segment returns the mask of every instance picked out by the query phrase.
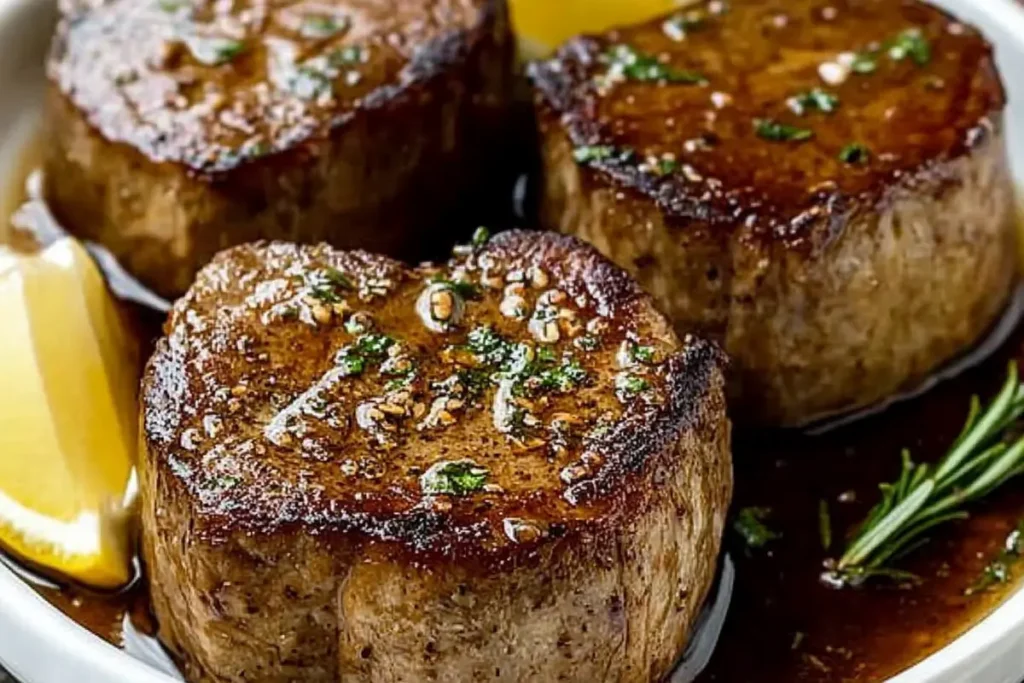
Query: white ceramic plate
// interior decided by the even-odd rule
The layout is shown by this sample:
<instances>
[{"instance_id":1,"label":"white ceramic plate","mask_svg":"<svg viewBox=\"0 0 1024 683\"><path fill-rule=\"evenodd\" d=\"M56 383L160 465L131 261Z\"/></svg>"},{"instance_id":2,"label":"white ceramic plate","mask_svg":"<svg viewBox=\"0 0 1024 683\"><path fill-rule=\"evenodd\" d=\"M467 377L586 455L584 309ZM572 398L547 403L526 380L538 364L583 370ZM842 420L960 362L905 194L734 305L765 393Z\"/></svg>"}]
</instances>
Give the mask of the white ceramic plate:
<instances>
[{"instance_id":1,"label":"white ceramic plate","mask_svg":"<svg viewBox=\"0 0 1024 683\"><path fill-rule=\"evenodd\" d=\"M48 604L6 566L0 562L0 662L24 683L173 683L180 680L165 657L144 638L130 638L126 652L109 645ZM0 0L0 44L4 51L0 63L0 194L13 184L19 152L37 129L44 78L42 66L55 14L52 0ZM1024 591L1020 591L980 624L940 652L890 681L896 683L1020 683L1024 676ZM1024 76L1024 9L1012 0L932 0L982 28L997 47L999 62L1010 96L1010 142L1017 181L1024 186ZM690 662L700 665L698 652ZM715 631L715 614L709 619ZM8 209L0 201L0 211Z\"/></svg>"}]
</instances>

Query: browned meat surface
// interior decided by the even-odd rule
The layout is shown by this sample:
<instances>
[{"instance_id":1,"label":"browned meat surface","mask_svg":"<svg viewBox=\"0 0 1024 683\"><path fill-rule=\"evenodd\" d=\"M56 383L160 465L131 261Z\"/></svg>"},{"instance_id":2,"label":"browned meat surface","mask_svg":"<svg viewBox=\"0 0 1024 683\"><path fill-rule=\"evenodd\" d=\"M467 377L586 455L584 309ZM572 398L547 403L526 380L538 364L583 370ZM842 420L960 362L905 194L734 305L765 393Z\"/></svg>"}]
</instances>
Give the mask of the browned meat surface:
<instances>
[{"instance_id":1,"label":"browned meat surface","mask_svg":"<svg viewBox=\"0 0 1024 683\"><path fill-rule=\"evenodd\" d=\"M635 275L681 330L700 330L720 340L734 361L729 393L738 418L761 423L790 424L870 404L917 381L983 335L1004 306L1016 277L1013 189L1005 152L1004 95L988 43L972 28L915 0L740 0L732 3L702 2L677 15L570 42L552 60L532 66L544 159L543 220L550 226L587 239Z\"/></svg>"},{"instance_id":2,"label":"browned meat surface","mask_svg":"<svg viewBox=\"0 0 1024 683\"><path fill-rule=\"evenodd\" d=\"M105 244L141 279L164 295L179 295L190 285L197 270L222 248L262 238L331 243L344 248L360 247L412 259L434 255L461 236L473 209L486 210L500 172L488 168L500 156L514 49L504 0L243 0L226 3L209 0L112 0L100 3L71 3L58 29L48 67L50 82L45 190L58 218L76 235Z\"/></svg>"},{"instance_id":3,"label":"browned meat surface","mask_svg":"<svg viewBox=\"0 0 1024 683\"><path fill-rule=\"evenodd\" d=\"M218 255L176 305L143 381L144 452L141 468L143 547L161 639L181 660L190 681L242 682L329 681L653 681L665 676L683 648L713 576L732 482L720 351L689 334L681 342L650 300L626 274L576 239L547 233L512 232L464 249L447 266L410 268L368 253L274 243L237 247Z\"/></svg>"}]
</instances>

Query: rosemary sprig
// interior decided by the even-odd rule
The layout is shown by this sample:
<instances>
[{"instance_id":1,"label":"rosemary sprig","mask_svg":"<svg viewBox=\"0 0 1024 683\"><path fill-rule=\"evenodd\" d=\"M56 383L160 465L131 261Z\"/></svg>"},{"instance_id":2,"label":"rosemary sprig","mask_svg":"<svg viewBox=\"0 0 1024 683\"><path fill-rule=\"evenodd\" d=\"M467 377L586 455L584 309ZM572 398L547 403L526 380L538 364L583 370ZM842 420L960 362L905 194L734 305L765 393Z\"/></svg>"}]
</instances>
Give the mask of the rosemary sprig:
<instances>
[{"instance_id":1,"label":"rosemary sprig","mask_svg":"<svg viewBox=\"0 0 1024 683\"><path fill-rule=\"evenodd\" d=\"M841 559L827 561L822 580L833 587L858 586L873 577L883 576L903 581L915 579L912 575L893 568L891 564L927 542L926 533L943 523L967 518L966 505L981 498L1024 472L1024 438L1013 431L1024 412L1024 393L1015 363L1011 363L1006 381L998 395L984 410L977 396L972 398L968 416L962 431L944 457L935 464L915 464L906 450L902 453L902 472L895 483L881 485L882 499L869 513L849 542Z\"/></svg>"}]
</instances>

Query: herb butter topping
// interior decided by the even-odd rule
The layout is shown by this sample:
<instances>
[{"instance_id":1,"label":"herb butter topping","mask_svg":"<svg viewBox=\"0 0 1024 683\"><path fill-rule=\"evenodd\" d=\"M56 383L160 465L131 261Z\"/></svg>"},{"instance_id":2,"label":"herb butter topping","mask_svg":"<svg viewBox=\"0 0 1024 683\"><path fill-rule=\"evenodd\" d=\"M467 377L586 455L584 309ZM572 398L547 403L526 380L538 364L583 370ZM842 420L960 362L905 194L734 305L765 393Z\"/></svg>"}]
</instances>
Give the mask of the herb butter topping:
<instances>
[{"instance_id":1,"label":"herb butter topping","mask_svg":"<svg viewBox=\"0 0 1024 683\"><path fill-rule=\"evenodd\" d=\"M871 194L943 158L953 158L972 148L994 127L990 117L1005 105L989 48L975 30L926 5L871 0L860 4L799 2L783 8L763 3L742 3L717 13L718 2L695 2L676 14L570 42L554 58L531 66L531 78L553 111L553 124L566 127L576 163L606 174L655 198L661 207L704 223L707 219L761 226L797 240L801 231L791 229L794 221L803 226L822 213L822 197Z\"/></svg>"},{"instance_id":2,"label":"herb butter topping","mask_svg":"<svg viewBox=\"0 0 1024 683\"><path fill-rule=\"evenodd\" d=\"M669 359L679 363L680 343L638 289L590 250L555 236L489 240L480 232L448 264L410 269L385 259L315 247L276 245L237 248L205 270L190 294L176 306L163 355L176 357L190 379L186 388L173 376L150 380L174 398L147 412L150 438L160 441L164 423L184 425L173 444L176 472L199 489L213 507L231 491L288 483L284 494L346 501L345 506L372 506L376 496L396 496L410 509L444 512L472 501L501 515L491 530L496 543L524 543L548 534L547 525L520 504L535 495L571 509L579 504L578 488L598 480L619 455L607 441L623 421L635 420L639 428L670 408ZM530 251L533 239L563 251Z\"/></svg>"},{"instance_id":3,"label":"herb butter topping","mask_svg":"<svg viewBox=\"0 0 1024 683\"><path fill-rule=\"evenodd\" d=\"M420 478L420 482L423 492L432 495L440 494L465 495L476 492L482 489L487 478L487 470L471 460L463 460L454 462L444 461L433 464Z\"/></svg>"}]
</instances>

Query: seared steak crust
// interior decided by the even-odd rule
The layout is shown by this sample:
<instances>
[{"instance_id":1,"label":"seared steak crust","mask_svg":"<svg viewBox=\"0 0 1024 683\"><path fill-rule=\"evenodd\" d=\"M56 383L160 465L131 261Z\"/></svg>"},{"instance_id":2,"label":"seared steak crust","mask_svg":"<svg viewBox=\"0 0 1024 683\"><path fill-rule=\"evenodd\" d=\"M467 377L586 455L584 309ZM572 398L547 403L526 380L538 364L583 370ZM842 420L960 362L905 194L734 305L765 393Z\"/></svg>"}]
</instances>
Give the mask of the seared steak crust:
<instances>
[{"instance_id":1,"label":"seared steak crust","mask_svg":"<svg viewBox=\"0 0 1024 683\"><path fill-rule=\"evenodd\" d=\"M455 240L468 210L465 198L490 190L487 156L500 142L511 85L513 47L504 0L430 0L426 2L335 0L326 3L256 0L225 4L204 0L115 0L68 8L58 28L48 66L50 82L45 190L58 218L77 235L104 243L142 280L164 295L182 294L202 265L226 246L263 238L332 243L345 248L361 247L414 259L437 253L437 245Z\"/></svg>"},{"instance_id":2,"label":"seared steak crust","mask_svg":"<svg viewBox=\"0 0 1024 683\"><path fill-rule=\"evenodd\" d=\"M737 415L747 422L794 424L872 403L913 383L981 337L1004 307L1016 277L1013 186L1007 162L1002 117L1004 95L989 46L975 30L916 0L799 0L795 2L736 2L728 11L715 13L724 3L700 3L690 12L567 43L552 60L532 66L545 169L541 212L546 225L585 238L634 274L681 329L698 329L721 341L734 361L729 385ZM654 58L662 77L643 79L622 60L628 54Z\"/></svg>"},{"instance_id":3,"label":"seared steak crust","mask_svg":"<svg viewBox=\"0 0 1024 683\"><path fill-rule=\"evenodd\" d=\"M275 243L236 247L217 256L174 310L143 381L143 545L161 637L182 660L191 681L334 681L507 680L649 681L663 677L681 652L713 576L732 482L720 351L689 335L681 342L635 282L588 247L570 237L516 231L466 249L448 265L409 269L381 256Z\"/></svg>"}]
</instances>

